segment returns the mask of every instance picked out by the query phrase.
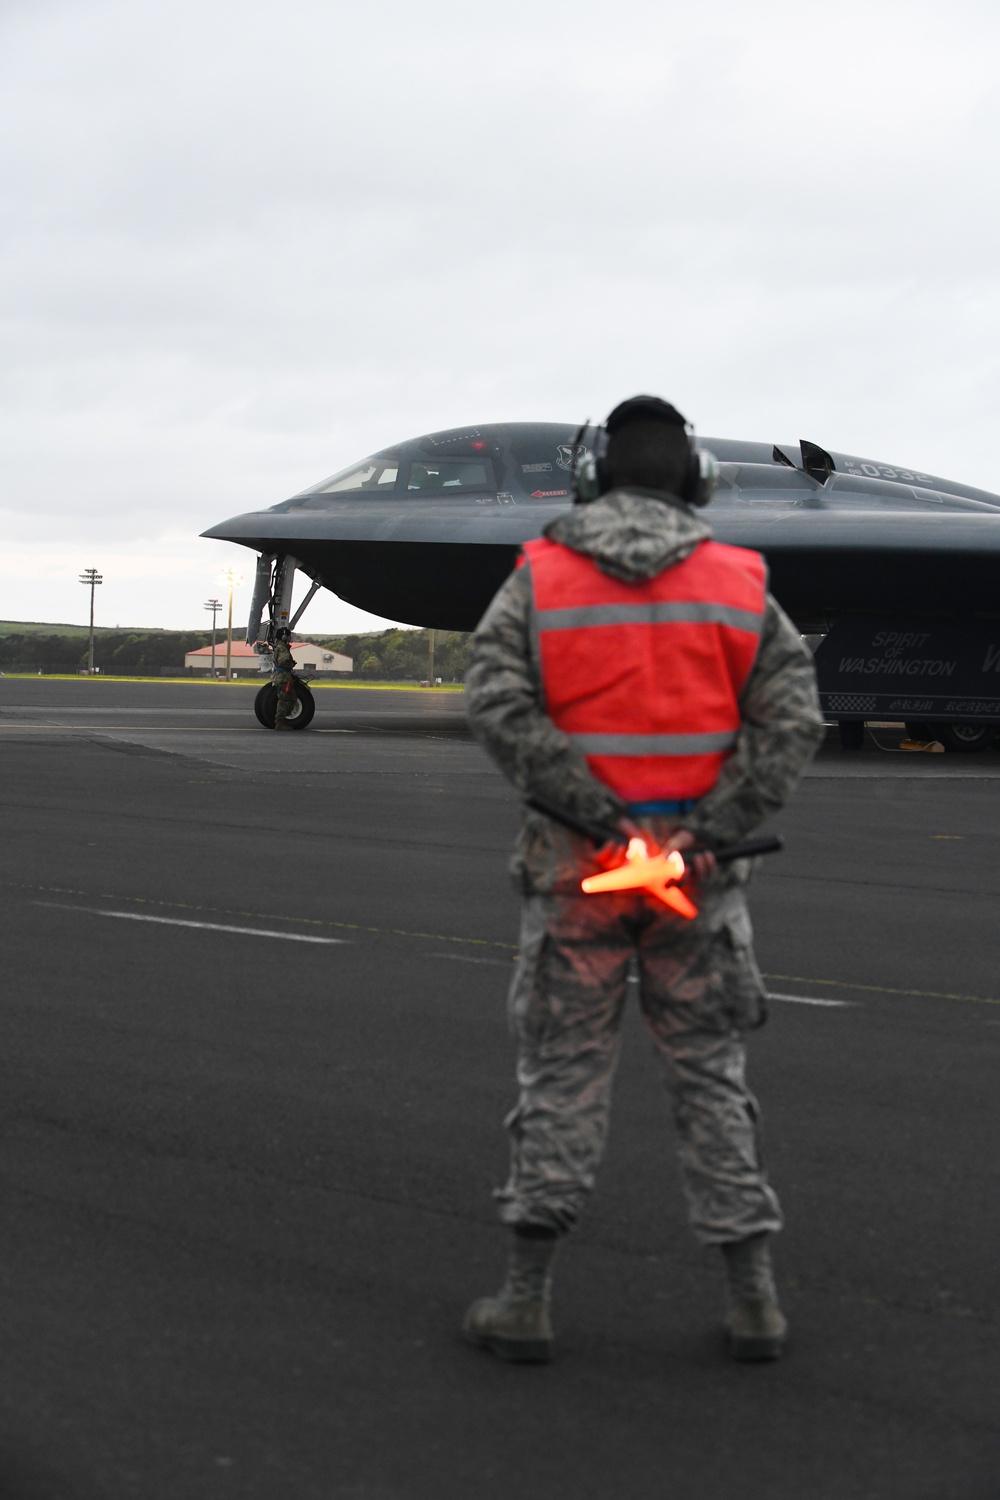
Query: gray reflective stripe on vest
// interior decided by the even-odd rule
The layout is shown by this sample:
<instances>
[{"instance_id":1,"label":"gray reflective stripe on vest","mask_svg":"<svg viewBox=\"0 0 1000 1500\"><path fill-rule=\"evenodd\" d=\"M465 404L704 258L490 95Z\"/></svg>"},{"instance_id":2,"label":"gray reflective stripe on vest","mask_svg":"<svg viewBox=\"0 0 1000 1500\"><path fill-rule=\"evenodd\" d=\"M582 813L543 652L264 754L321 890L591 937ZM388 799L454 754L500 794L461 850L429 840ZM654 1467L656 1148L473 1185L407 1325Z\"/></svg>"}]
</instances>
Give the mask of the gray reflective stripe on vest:
<instances>
[{"instance_id":1,"label":"gray reflective stripe on vest","mask_svg":"<svg viewBox=\"0 0 1000 1500\"><path fill-rule=\"evenodd\" d=\"M607 604L540 610L536 611L539 631L576 629L609 625L652 624L671 622L720 624L757 634L762 631L764 614L718 603L691 601L656 601L647 603Z\"/></svg>"},{"instance_id":2,"label":"gray reflective stripe on vest","mask_svg":"<svg viewBox=\"0 0 1000 1500\"><path fill-rule=\"evenodd\" d=\"M683 734L573 734L569 736L575 745L584 755L599 756L674 756L718 753L729 749L736 743L737 731L718 732Z\"/></svg>"}]
</instances>

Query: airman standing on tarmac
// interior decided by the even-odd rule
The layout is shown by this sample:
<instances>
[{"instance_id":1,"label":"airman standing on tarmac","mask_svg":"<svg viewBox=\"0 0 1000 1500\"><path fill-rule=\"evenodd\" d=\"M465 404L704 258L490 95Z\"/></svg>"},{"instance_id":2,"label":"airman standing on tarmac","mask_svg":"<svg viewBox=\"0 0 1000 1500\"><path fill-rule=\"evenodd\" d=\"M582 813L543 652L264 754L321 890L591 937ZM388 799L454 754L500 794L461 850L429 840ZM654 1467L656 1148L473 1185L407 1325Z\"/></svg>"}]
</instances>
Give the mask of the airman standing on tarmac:
<instances>
[{"instance_id":1,"label":"airman standing on tarmac","mask_svg":"<svg viewBox=\"0 0 1000 1500\"><path fill-rule=\"evenodd\" d=\"M273 650L274 668L270 681L277 691L274 730L290 731L293 726L287 721L295 710L297 703L293 673L296 665L289 646L290 633L287 628L282 628L277 631Z\"/></svg>"},{"instance_id":2,"label":"airman standing on tarmac","mask_svg":"<svg viewBox=\"0 0 1000 1500\"><path fill-rule=\"evenodd\" d=\"M784 803L823 735L812 658L770 593L761 555L715 543L697 508L710 498L715 461L693 445L681 414L657 397L636 397L612 411L592 453L578 444L576 507L549 525L498 593L476 632L466 684L472 732L523 795L540 797L578 817L647 836L662 849L690 850L699 912L691 921L639 892L582 895L580 879L602 867L592 844L538 812L526 813L512 870L524 899L519 961L508 1004L518 1047L519 1100L506 1122L511 1136L510 1178L498 1195L501 1219L512 1230L506 1279L499 1293L472 1304L464 1324L467 1339L509 1360L540 1361L551 1357L550 1288L554 1251L585 1205L603 1151L628 975L637 971L641 1007L672 1101L691 1225L700 1242L722 1248L729 1289L728 1348L736 1359L774 1359L787 1338L771 1269L769 1239L782 1225L781 1209L760 1160L757 1105L745 1082L745 1033L765 1020L765 993L755 961L745 891L752 865L744 859L723 870L699 846L736 842Z\"/></svg>"}]
</instances>

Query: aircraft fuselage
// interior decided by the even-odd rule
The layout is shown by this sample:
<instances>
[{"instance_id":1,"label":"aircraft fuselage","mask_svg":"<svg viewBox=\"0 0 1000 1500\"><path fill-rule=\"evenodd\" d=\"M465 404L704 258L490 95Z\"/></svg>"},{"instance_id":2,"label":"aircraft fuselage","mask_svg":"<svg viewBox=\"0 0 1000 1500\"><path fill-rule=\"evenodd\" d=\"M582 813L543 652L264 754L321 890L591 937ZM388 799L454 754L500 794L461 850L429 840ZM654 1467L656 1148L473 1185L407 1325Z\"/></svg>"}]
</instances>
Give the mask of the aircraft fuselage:
<instances>
[{"instance_id":1,"label":"aircraft fuselage","mask_svg":"<svg viewBox=\"0 0 1000 1500\"><path fill-rule=\"evenodd\" d=\"M343 599L373 613L415 625L472 630L516 558L518 549L571 503L571 452L576 430L567 424L508 424L435 434L396 446L267 510L240 515L205 532L263 552L294 555L308 573ZM803 468L775 461L769 444L702 438L720 462L720 483L708 515L717 538L764 552L776 598L804 630L817 629L845 612L995 612L1000 554L1000 497L921 473L834 453L834 471L822 483ZM780 450L800 465L799 446L791 443Z\"/></svg>"},{"instance_id":2,"label":"aircraft fuselage","mask_svg":"<svg viewBox=\"0 0 1000 1500\"><path fill-rule=\"evenodd\" d=\"M490 424L430 434L392 446L268 509L236 516L203 534L244 545L267 557L294 557L295 565L343 599L371 613L417 626L472 630L513 565L519 549L572 503L573 446L582 436L570 423ZM913 633L920 619L1000 620L1000 496L924 473L822 449L810 443L779 445L708 438L700 440L718 459L721 479L707 514L717 539L761 551L768 562L772 592L804 633L826 633L847 617L864 620L846 663L860 661L858 639ZM948 709L957 722L964 717L1000 722L1000 701L983 697L979 707ZM980 683L973 659L984 644L979 629L962 681ZM827 696L838 688L831 650L826 657Z\"/></svg>"}]
</instances>

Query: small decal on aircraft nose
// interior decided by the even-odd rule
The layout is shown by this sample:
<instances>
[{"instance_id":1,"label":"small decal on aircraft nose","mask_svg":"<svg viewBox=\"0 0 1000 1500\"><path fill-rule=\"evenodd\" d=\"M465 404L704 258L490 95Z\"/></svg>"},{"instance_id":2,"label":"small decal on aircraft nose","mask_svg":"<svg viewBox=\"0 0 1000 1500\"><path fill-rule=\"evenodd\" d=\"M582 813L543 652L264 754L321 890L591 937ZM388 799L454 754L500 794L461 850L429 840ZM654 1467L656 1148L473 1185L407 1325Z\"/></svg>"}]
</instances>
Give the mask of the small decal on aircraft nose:
<instances>
[{"instance_id":1,"label":"small decal on aircraft nose","mask_svg":"<svg viewBox=\"0 0 1000 1500\"><path fill-rule=\"evenodd\" d=\"M557 464L561 469L572 471L576 465L578 459L590 454L585 444L562 444L557 446Z\"/></svg>"}]
</instances>

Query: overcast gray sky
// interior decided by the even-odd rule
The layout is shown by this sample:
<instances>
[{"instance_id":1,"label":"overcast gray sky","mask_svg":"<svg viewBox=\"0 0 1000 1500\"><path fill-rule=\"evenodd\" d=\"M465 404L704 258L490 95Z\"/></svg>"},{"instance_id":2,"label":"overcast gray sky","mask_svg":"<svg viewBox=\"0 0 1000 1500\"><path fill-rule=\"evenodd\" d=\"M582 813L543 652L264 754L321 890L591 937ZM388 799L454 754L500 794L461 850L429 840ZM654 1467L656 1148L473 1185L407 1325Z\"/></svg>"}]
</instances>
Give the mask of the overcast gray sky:
<instances>
[{"instance_id":1,"label":"overcast gray sky","mask_svg":"<svg viewBox=\"0 0 1000 1500\"><path fill-rule=\"evenodd\" d=\"M995 435L1000 395L1000 288L998 184L1000 7L995 0L706 0L681 6L665 0L509 0L495 8L451 0L367 0L0 0L0 306L3 323L0 500L5 560L0 617L73 621L86 617L80 569L102 569L101 622L201 628L220 565L254 563L249 551L198 540L199 530L236 512L269 505L384 444L436 428L492 419L583 420L646 388L675 401L704 434L780 441L800 438L1000 491ZM303 621L314 634L378 623L324 593Z\"/></svg>"}]
</instances>

